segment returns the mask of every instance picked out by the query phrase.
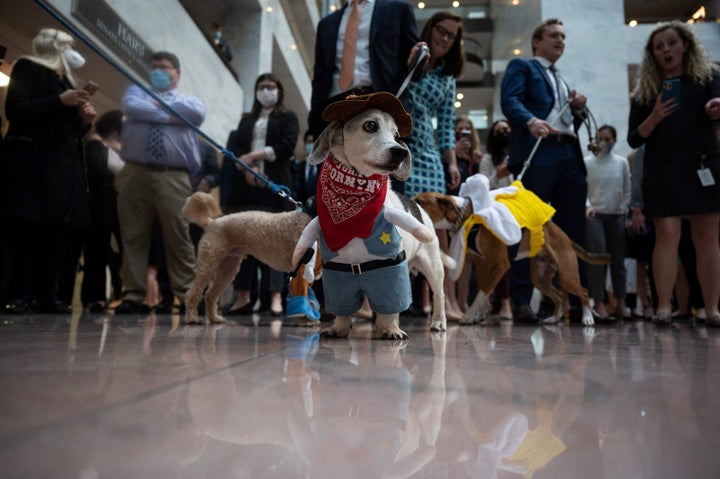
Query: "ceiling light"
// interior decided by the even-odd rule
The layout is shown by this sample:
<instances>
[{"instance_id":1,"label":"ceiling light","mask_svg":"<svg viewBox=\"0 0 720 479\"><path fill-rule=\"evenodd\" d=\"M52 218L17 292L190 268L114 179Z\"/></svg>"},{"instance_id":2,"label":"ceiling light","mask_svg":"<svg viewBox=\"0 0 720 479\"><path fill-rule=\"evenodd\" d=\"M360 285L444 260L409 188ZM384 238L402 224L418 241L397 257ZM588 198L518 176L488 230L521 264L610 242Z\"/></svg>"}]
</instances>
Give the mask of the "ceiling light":
<instances>
[{"instance_id":1,"label":"ceiling light","mask_svg":"<svg viewBox=\"0 0 720 479\"><path fill-rule=\"evenodd\" d=\"M452 2L452 6L455 8L458 8L460 6L460 2L456 0Z\"/></svg>"},{"instance_id":2,"label":"ceiling light","mask_svg":"<svg viewBox=\"0 0 720 479\"><path fill-rule=\"evenodd\" d=\"M271 13L273 9L272 6L268 6L267 8L266 6L266 12Z\"/></svg>"},{"instance_id":3,"label":"ceiling light","mask_svg":"<svg viewBox=\"0 0 720 479\"><path fill-rule=\"evenodd\" d=\"M636 27L638 24L637 20L633 19L627 24L631 27Z\"/></svg>"},{"instance_id":4,"label":"ceiling light","mask_svg":"<svg viewBox=\"0 0 720 479\"><path fill-rule=\"evenodd\" d=\"M419 9L424 9L426 5L425 4L424 2L419 2L418 5L417 5Z\"/></svg>"},{"instance_id":5,"label":"ceiling light","mask_svg":"<svg viewBox=\"0 0 720 479\"><path fill-rule=\"evenodd\" d=\"M516 6L519 5L520 1L519 3L519 0L512 0L512 5Z\"/></svg>"},{"instance_id":6,"label":"ceiling light","mask_svg":"<svg viewBox=\"0 0 720 479\"><path fill-rule=\"evenodd\" d=\"M460 101L456 101L454 104L455 108L457 109L461 108L462 104Z\"/></svg>"},{"instance_id":7,"label":"ceiling light","mask_svg":"<svg viewBox=\"0 0 720 479\"><path fill-rule=\"evenodd\" d=\"M460 92L459 91L456 96L458 100L462 100L464 98L464 94Z\"/></svg>"},{"instance_id":8,"label":"ceiling light","mask_svg":"<svg viewBox=\"0 0 720 479\"><path fill-rule=\"evenodd\" d=\"M516 49L513 50L513 54L515 55L519 55L521 52L521 50L516 48Z\"/></svg>"}]
</instances>

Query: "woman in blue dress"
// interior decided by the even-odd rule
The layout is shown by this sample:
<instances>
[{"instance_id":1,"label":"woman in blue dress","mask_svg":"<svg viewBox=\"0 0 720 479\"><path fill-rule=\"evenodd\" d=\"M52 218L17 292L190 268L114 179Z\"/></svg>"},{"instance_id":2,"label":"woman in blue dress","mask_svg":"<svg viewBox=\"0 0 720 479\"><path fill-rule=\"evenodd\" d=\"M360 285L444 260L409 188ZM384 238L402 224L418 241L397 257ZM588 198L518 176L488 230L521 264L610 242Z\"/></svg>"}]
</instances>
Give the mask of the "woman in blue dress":
<instances>
[{"instance_id":1,"label":"woman in blue dress","mask_svg":"<svg viewBox=\"0 0 720 479\"><path fill-rule=\"evenodd\" d=\"M456 79L461 75L464 65L465 59L461 44L463 29L460 16L448 11L442 11L435 14L427 21L420 34L420 39L428 44L430 51L430 58L428 64L428 73L421 81L410 84L408 106L413 122L410 146L413 159L412 172L405 184L405 194L410 197L428 191L446 193L446 184L453 188L459 187L460 175L456 165L454 132ZM432 121L433 117L437 119L437 144ZM447 162L449 178L445 178L443 161Z\"/></svg>"},{"instance_id":2,"label":"woman in blue dress","mask_svg":"<svg viewBox=\"0 0 720 479\"><path fill-rule=\"evenodd\" d=\"M455 110L456 78L460 76L463 70L465 58L462 48L463 29L460 16L450 11L440 11L429 18L421 31L420 40L427 43L430 51L427 74L421 81L410 83L408 105L413 124L409 147L412 155L412 171L404 186L404 193L410 197L429 191L445 194L447 187L456 188L460 186L461 177L457 165L455 153ZM449 320L458 320L462 314L457 302L455 285L446 273L444 285L446 300L446 315ZM448 240L446 231L437 231L440 245L444 251L448 251ZM434 117L437 122L437 141L432 121ZM445 168L449 174L446 179ZM422 301L429 302L429 297Z\"/></svg>"}]
</instances>

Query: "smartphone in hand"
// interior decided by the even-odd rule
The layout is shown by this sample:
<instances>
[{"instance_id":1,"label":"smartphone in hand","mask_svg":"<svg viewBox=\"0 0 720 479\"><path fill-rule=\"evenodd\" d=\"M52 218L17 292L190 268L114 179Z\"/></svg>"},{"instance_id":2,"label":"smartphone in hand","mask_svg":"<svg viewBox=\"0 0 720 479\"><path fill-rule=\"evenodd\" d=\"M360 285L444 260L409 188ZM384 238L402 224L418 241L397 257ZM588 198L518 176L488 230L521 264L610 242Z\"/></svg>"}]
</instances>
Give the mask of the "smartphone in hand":
<instances>
[{"instance_id":1,"label":"smartphone in hand","mask_svg":"<svg viewBox=\"0 0 720 479\"><path fill-rule=\"evenodd\" d=\"M674 78L670 79L663 80L662 87L662 95L661 99L664 102L670 99L675 99L675 106L673 110L674 111L678 110L680 106L681 100L681 86L680 79Z\"/></svg>"},{"instance_id":2,"label":"smartphone in hand","mask_svg":"<svg viewBox=\"0 0 720 479\"><path fill-rule=\"evenodd\" d=\"M84 85L83 90L87 91L91 97L99 88L99 87L95 82L91 81L90 81Z\"/></svg>"}]
</instances>

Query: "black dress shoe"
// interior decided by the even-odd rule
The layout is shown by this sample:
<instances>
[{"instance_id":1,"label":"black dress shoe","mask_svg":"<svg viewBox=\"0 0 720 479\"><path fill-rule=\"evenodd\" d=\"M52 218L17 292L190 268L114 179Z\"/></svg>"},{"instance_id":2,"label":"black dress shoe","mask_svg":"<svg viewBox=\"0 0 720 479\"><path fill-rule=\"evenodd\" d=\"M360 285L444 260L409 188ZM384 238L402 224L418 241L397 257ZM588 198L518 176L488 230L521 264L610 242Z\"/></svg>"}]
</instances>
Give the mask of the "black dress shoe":
<instances>
[{"instance_id":1,"label":"black dress shoe","mask_svg":"<svg viewBox=\"0 0 720 479\"><path fill-rule=\"evenodd\" d=\"M523 305L518 305L513 308L513 319L515 322L528 323L534 323L538 321L538 317L532 310L529 305L525 304Z\"/></svg>"},{"instance_id":2,"label":"black dress shoe","mask_svg":"<svg viewBox=\"0 0 720 479\"><path fill-rule=\"evenodd\" d=\"M151 308L146 304L130 300L123 300L114 310L116 315L144 314L151 313Z\"/></svg>"},{"instance_id":3,"label":"black dress shoe","mask_svg":"<svg viewBox=\"0 0 720 479\"><path fill-rule=\"evenodd\" d=\"M416 306L415 304L411 304L411 305L407 310L400 312L400 316L409 317L424 317L429 316L424 312L421 307Z\"/></svg>"},{"instance_id":4,"label":"black dress shoe","mask_svg":"<svg viewBox=\"0 0 720 479\"><path fill-rule=\"evenodd\" d=\"M28 303L23 300L12 300L4 306L4 312L7 314L25 314L28 310Z\"/></svg>"},{"instance_id":5,"label":"black dress shoe","mask_svg":"<svg viewBox=\"0 0 720 479\"><path fill-rule=\"evenodd\" d=\"M153 311L158 314L169 314L173 312L173 304L172 300L168 301L169 300L163 300L155 306L153 307Z\"/></svg>"},{"instance_id":6,"label":"black dress shoe","mask_svg":"<svg viewBox=\"0 0 720 479\"><path fill-rule=\"evenodd\" d=\"M51 301L35 301L31 304L31 308L35 313L40 314L68 314L72 313L72 308L68 304L61 300L53 300Z\"/></svg>"},{"instance_id":7,"label":"black dress shoe","mask_svg":"<svg viewBox=\"0 0 720 479\"><path fill-rule=\"evenodd\" d=\"M86 309L87 312L93 314L102 313L106 311L107 307L106 303L103 301L96 301L89 304Z\"/></svg>"},{"instance_id":8,"label":"black dress shoe","mask_svg":"<svg viewBox=\"0 0 720 479\"><path fill-rule=\"evenodd\" d=\"M224 308L223 309L223 315L248 315L252 314L253 310L253 304L249 303L245 305L237 308L231 309L232 304Z\"/></svg>"}]
</instances>

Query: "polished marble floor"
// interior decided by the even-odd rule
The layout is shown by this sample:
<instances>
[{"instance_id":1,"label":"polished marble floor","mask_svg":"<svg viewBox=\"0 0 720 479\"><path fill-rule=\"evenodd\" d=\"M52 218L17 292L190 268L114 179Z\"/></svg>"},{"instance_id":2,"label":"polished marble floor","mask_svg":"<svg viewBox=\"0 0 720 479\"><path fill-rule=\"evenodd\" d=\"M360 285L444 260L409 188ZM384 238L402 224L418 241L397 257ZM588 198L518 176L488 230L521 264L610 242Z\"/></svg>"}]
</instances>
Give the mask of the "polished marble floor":
<instances>
[{"instance_id":1,"label":"polished marble floor","mask_svg":"<svg viewBox=\"0 0 720 479\"><path fill-rule=\"evenodd\" d=\"M447 333L431 334L426 319L403 319L402 325L411 338L403 343L372 339L372 325L357 321L349 339L321 340L312 329L298 328L271 317L238 317L220 327L185 327L179 316L116 317L99 315L47 316L0 316L0 478L523 478L720 478L720 332L685 320L663 330L641 321L585 329L579 326L540 327L520 324L489 327L451 325Z\"/></svg>"}]
</instances>

